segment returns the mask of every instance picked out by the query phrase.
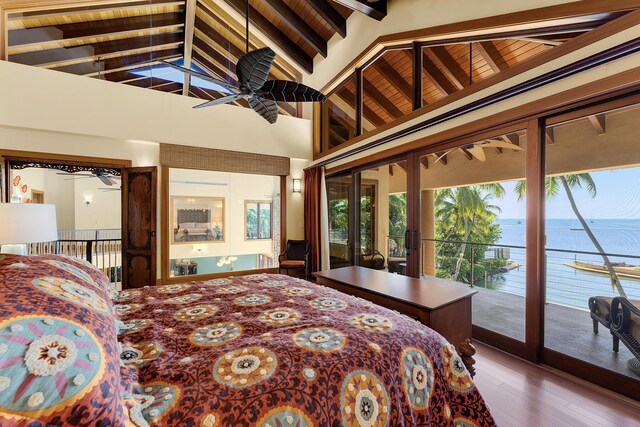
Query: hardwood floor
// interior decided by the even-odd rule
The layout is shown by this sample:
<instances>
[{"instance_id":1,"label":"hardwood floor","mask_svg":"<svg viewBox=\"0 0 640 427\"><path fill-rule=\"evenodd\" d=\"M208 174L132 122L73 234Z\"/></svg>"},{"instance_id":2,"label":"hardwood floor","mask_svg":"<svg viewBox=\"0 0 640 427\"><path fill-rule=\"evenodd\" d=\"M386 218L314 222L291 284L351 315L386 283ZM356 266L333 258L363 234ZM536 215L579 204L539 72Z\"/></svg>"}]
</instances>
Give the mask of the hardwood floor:
<instances>
[{"instance_id":1,"label":"hardwood floor","mask_svg":"<svg viewBox=\"0 0 640 427\"><path fill-rule=\"evenodd\" d=\"M570 426L640 426L640 403L565 374L556 372L550 368L538 366L527 362L475 341L477 351L475 383L488 404L497 423L501 427L547 426L551 427Z\"/></svg>"}]
</instances>

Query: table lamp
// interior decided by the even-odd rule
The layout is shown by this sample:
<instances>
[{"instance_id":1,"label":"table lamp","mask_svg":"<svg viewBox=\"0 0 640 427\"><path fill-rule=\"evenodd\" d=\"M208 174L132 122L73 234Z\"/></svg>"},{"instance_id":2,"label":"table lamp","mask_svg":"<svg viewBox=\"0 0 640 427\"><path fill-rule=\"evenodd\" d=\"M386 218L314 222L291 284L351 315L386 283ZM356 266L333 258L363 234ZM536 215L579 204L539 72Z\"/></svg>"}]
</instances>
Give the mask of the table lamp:
<instances>
[{"instance_id":1,"label":"table lamp","mask_svg":"<svg viewBox=\"0 0 640 427\"><path fill-rule=\"evenodd\" d=\"M22 255L27 255L28 253L26 244L31 243L54 241L58 240L55 205L47 204L42 204L0 203L0 246L0 253L10 253Z\"/></svg>"}]
</instances>

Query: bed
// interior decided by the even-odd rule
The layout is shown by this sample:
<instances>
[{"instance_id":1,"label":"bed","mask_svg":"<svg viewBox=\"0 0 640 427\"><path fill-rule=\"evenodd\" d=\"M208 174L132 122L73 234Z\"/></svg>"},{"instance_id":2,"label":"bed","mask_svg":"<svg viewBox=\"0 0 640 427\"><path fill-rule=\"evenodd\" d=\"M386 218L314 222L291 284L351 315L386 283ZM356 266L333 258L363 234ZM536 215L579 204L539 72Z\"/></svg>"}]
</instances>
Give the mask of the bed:
<instances>
[{"instance_id":1,"label":"bed","mask_svg":"<svg viewBox=\"0 0 640 427\"><path fill-rule=\"evenodd\" d=\"M411 426L416 425L495 426L488 408L452 345L432 330L403 315L310 282L281 275L262 274L112 292L106 276L81 260L53 255L25 257L0 255L0 425L49 425L206 426Z\"/></svg>"}]
</instances>

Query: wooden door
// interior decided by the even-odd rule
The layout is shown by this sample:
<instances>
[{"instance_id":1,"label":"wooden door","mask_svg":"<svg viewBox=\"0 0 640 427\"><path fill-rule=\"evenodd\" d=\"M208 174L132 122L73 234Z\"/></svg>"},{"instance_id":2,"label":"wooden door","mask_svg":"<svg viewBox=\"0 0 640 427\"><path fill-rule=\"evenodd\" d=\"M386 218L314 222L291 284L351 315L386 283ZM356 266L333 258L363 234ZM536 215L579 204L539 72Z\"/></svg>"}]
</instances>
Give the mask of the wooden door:
<instances>
[{"instance_id":1,"label":"wooden door","mask_svg":"<svg viewBox=\"0 0 640 427\"><path fill-rule=\"evenodd\" d=\"M157 167L141 167L122 169L122 282L122 289L138 288L145 286L155 286L157 277L156 266L156 223L157 201Z\"/></svg>"}]
</instances>

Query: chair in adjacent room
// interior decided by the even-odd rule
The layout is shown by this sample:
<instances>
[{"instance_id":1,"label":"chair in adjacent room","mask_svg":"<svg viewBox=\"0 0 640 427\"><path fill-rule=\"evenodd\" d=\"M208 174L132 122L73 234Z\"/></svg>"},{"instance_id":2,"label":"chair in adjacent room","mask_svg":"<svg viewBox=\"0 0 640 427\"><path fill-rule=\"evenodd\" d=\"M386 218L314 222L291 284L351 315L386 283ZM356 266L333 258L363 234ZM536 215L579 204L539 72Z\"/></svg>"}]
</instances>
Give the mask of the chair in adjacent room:
<instances>
[{"instance_id":1,"label":"chair in adjacent room","mask_svg":"<svg viewBox=\"0 0 640 427\"><path fill-rule=\"evenodd\" d=\"M286 274L289 275L289 270L296 269L304 269L304 276L307 280L309 272L309 260L310 246L308 240L288 240L286 249L283 253L279 255L279 273L286 269Z\"/></svg>"}]
</instances>

